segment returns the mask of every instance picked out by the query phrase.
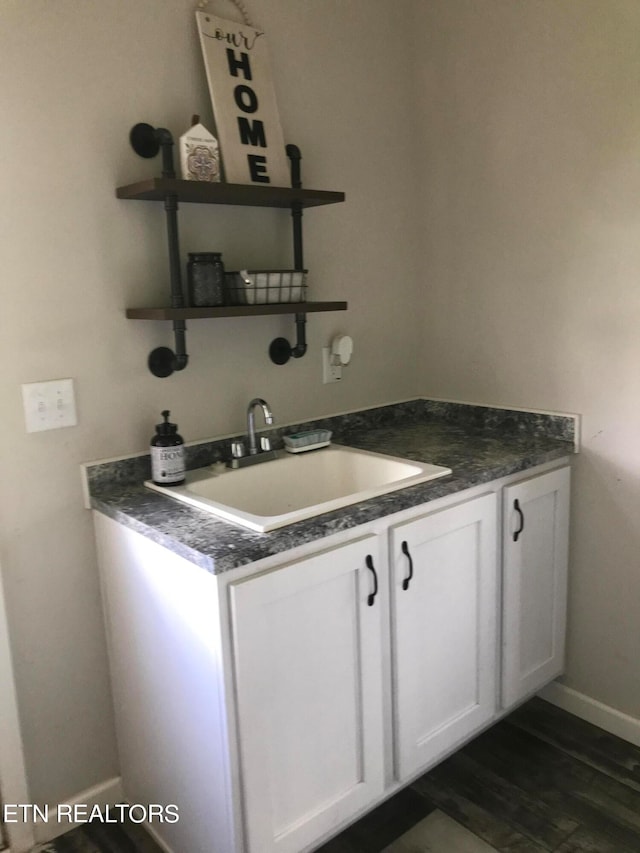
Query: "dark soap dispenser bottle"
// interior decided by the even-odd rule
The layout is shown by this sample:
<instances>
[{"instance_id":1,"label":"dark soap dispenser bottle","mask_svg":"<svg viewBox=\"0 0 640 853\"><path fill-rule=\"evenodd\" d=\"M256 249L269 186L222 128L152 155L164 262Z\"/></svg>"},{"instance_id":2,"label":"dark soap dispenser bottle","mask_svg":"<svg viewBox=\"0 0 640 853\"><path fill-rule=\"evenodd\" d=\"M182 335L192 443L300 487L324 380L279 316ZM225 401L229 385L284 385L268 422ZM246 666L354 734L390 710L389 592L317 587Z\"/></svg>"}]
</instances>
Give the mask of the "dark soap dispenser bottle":
<instances>
[{"instance_id":1,"label":"dark soap dispenser bottle","mask_svg":"<svg viewBox=\"0 0 640 853\"><path fill-rule=\"evenodd\" d=\"M170 411L165 409L162 413L165 422L156 425L156 433L152 439L150 448L151 454L152 480L156 485L169 486L179 485L185 482L185 466L184 443L183 439L177 432L177 425L169 422Z\"/></svg>"}]
</instances>

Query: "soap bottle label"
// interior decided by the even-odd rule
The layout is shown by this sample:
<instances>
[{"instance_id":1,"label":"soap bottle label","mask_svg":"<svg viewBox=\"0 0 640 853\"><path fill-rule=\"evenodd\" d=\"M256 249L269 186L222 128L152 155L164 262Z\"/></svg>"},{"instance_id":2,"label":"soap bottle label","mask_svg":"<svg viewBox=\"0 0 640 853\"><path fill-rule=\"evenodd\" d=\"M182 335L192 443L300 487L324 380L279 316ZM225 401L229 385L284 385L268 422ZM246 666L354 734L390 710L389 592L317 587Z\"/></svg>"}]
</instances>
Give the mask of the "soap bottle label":
<instances>
[{"instance_id":1,"label":"soap bottle label","mask_svg":"<svg viewBox=\"0 0 640 853\"><path fill-rule=\"evenodd\" d=\"M182 445L165 447L157 446L151 447L152 478L154 482L164 485L169 485L181 482L185 476L185 470L184 449Z\"/></svg>"}]
</instances>

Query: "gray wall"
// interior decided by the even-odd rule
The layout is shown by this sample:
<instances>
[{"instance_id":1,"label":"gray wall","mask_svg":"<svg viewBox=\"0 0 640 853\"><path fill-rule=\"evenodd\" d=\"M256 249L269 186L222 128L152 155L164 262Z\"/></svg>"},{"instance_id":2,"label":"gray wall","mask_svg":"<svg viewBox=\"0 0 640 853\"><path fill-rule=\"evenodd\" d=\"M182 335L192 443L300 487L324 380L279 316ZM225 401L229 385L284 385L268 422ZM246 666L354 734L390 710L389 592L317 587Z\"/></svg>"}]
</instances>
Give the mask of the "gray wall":
<instances>
[{"instance_id":1,"label":"gray wall","mask_svg":"<svg viewBox=\"0 0 640 853\"><path fill-rule=\"evenodd\" d=\"M436 323L424 323L425 390L437 395L583 413L583 448L576 462L573 494L567 685L639 720L638 625L640 618L640 333L640 103L640 4L634 0L543 0L515 3L504 0L431 0L420 5L424 42L419 71L426 152L423 224L425 243L425 291Z\"/></svg>"}]
</instances>

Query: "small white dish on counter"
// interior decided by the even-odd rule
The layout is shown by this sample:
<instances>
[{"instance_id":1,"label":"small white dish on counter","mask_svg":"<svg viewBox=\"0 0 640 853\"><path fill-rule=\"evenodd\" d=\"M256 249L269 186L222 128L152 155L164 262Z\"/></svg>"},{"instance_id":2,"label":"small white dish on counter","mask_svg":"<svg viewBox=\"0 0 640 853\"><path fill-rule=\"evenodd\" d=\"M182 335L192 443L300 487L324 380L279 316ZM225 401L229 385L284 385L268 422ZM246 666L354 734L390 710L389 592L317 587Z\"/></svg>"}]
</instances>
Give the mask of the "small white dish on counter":
<instances>
[{"instance_id":1,"label":"small white dish on counter","mask_svg":"<svg viewBox=\"0 0 640 853\"><path fill-rule=\"evenodd\" d=\"M211 513L220 518L259 532L266 532L371 498L451 474L449 468L338 445L333 445L310 453L290 454L279 450L276 459L244 468L219 470L208 467L187 472L185 484L165 488L146 480L145 486L170 497Z\"/></svg>"}]
</instances>

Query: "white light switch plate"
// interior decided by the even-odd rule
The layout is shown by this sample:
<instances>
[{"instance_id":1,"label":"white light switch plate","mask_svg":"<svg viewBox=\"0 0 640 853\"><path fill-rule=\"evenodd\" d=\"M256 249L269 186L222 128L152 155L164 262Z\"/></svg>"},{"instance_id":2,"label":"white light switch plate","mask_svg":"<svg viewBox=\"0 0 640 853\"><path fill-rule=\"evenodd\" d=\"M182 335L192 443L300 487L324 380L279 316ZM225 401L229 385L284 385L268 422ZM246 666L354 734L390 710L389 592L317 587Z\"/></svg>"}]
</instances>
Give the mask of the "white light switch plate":
<instances>
[{"instance_id":1,"label":"white light switch plate","mask_svg":"<svg viewBox=\"0 0 640 853\"><path fill-rule=\"evenodd\" d=\"M71 378L51 381L23 384L22 390L26 427L28 433L73 426L77 425L77 418L73 382Z\"/></svg>"}]
</instances>

